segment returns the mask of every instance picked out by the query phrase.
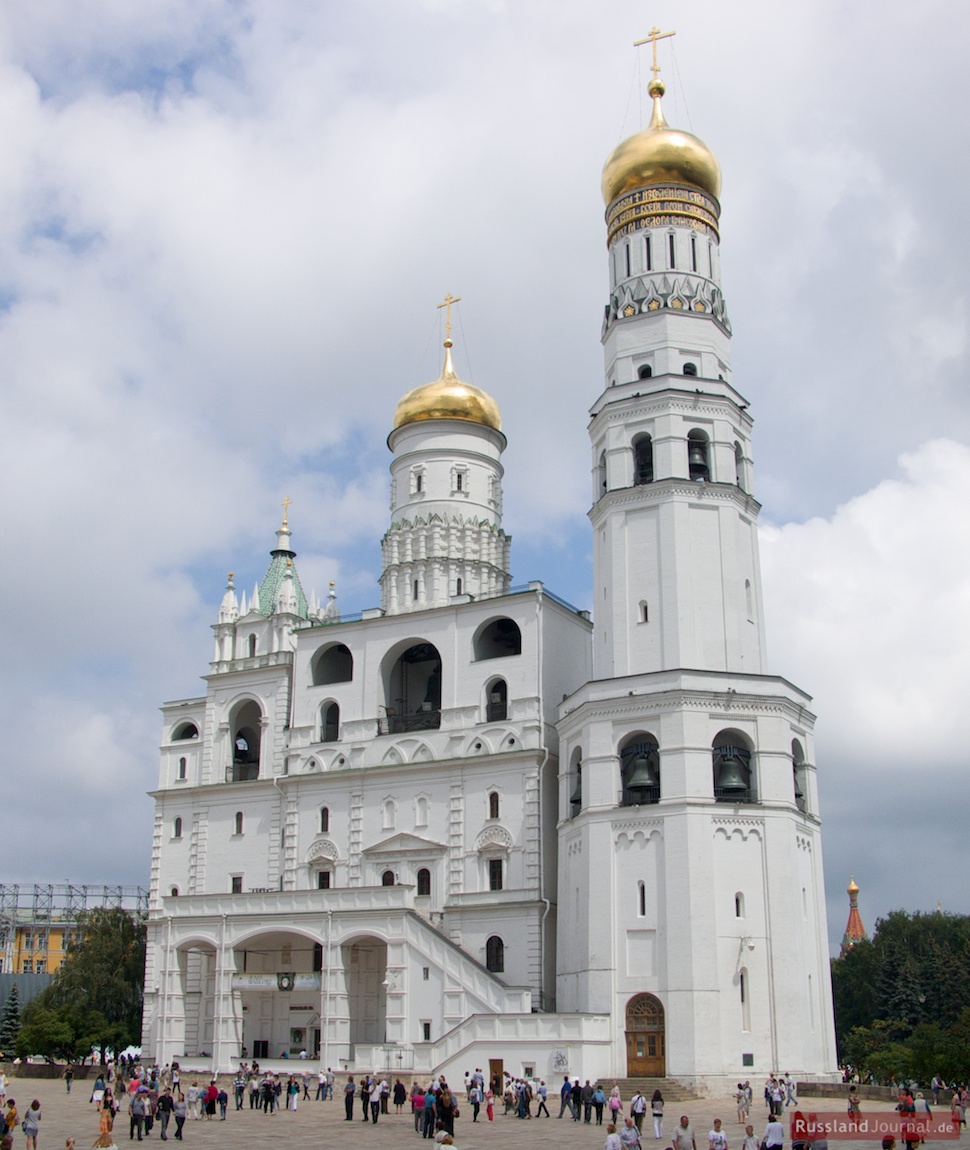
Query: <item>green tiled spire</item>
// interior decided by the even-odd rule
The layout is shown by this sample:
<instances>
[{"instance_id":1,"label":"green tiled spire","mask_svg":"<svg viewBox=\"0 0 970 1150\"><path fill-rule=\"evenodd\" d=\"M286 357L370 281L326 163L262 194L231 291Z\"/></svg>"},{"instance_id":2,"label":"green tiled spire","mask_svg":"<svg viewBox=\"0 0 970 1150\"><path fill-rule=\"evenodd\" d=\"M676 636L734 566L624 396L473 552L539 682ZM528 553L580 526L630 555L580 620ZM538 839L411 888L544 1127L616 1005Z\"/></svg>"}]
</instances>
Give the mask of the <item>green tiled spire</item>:
<instances>
[{"instance_id":1,"label":"green tiled spire","mask_svg":"<svg viewBox=\"0 0 970 1150\"><path fill-rule=\"evenodd\" d=\"M259 600L258 609L261 614L268 616L274 613L282 583L289 563L298 605L298 613L301 618L308 619L308 610L306 598L295 565L296 554L290 547L291 532L288 527L287 514L289 499L284 501L284 514L281 527L277 531L277 546L271 553L271 562L259 586Z\"/></svg>"}]
</instances>

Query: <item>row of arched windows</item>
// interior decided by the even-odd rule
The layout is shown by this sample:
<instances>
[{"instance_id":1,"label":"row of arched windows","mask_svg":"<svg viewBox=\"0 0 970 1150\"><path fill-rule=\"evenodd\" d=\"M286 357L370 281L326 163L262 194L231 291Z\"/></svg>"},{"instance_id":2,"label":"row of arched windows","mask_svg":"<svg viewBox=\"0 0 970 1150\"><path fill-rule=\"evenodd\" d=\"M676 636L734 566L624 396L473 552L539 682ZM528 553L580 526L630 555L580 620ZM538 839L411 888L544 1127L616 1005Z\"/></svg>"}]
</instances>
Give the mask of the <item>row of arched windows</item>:
<instances>
[{"instance_id":1,"label":"row of arched windows","mask_svg":"<svg viewBox=\"0 0 970 1150\"><path fill-rule=\"evenodd\" d=\"M699 429L693 429L687 434L688 476L692 482L712 482L711 445L707 433ZM631 446L633 454L633 486L653 484L655 477L653 441L649 434L643 433L634 437ZM735 468L734 483L742 490L746 490L744 452L740 442L735 442L734 448ZM599 457L599 477L600 489L603 493L608 490L606 454L604 450Z\"/></svg>"},{"instance_id":2,"label":"row of arched windows","mask_svg":"<svg viewBox=\"0 0 970 1150\"><path fill-rule=\"evenodd\" d=\"M726 730L719 733L712 743L712 791L715 801L733 803L752 803L758 801L752 764L753 748L746 736L737 731ZM659 802L661 797L660 747L654 736L646 733L636 733L623 740L618 749L622 790L620 800L622 806L646 805ZM793 800L801 811L807 810L804 752L798 739L792 741ZM571 771L570 812L574 818L583 809L582 767L581 752L577 750L574 754Z\"/></svg>"},{"instance_id":3,"label":"row of arched windows","mask_svg":"<svg viewBox=\"0 0 970 1150\"><path fill-rule=\"evenodd\" d=\"M503 617L489 621L478 629L472 639L472 661L482 661L521 654L522 642L520 627L513 619ZM311 675L313 685L328 685L353 681L354 656L345 643L331 643L320 649L311 659Z\"/></svg>"}]
</instances>

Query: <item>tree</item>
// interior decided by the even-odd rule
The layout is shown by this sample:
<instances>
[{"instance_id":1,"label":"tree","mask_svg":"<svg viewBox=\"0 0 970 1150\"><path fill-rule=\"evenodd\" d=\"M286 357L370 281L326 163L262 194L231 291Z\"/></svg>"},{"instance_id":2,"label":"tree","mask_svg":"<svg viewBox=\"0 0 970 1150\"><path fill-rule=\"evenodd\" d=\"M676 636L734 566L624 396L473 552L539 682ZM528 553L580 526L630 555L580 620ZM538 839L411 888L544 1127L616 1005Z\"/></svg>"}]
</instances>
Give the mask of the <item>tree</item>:
<instances>
[{"instance_id":1,"label":"tree","mask_svg":"<svg viewBox=\"0 0 970 1150\"><path fill-rule=\"evenodd\" d=\"M19 990L16 982L14 982L8 994L0 1020L0 1050L11 1051L15 1049L18 1034L21 1024L21 1011Z\"/></svg>"},{"instance_id":2,"label":"tree","mask_svg":"<svg viewBox=\"0 0 970 1150\"><path fill-rule=\"evenodd\" d=\"M117 1051L140 1041L146 942L146 927L142 919L121 908L98 908L79 918L80 938L71 948L51 984L39 998L44 1009L55 1011L67 1007L71 1014L58 1016L62 1020L69 1018L76 1033L90 1037L90 1044L100 1049L102 1061L108 1049Z\"/></svg>"},{"instance_id":3,"label":"tree","mask_svg":"<svg viewBox=\"0 0 970 1150\"><path fill-rule=\"evenodd\" d=\"M83 1062L90 1054L104 1028L104 1019L98 1012L88 1010L81 1006L61 1005L53 1008L46 1003L46 991L26 1005L16 1047L18 1056L41 1055L50 1062L60 1059Z\"/></svg>"}]
</instances>

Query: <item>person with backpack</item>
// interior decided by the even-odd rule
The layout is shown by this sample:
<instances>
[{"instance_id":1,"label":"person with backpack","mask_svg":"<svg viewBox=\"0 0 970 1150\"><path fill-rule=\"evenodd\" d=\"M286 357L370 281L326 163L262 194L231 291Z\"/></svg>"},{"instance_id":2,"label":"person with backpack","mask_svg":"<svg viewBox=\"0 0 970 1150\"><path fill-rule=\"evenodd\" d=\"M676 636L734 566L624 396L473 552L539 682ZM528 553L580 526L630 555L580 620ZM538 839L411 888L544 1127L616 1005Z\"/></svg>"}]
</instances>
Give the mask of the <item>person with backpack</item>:
<instances>
[{"instance_id":1,"label":"person with backpack","mask_svg":"<svg viewBox=\"0 0 970 1150\"><path fill-rule=\"evenodd\" d=\"M642 1135L642 1129L643 1121L647 1106L646 1100L639 1090L632 1097L630 1105L630 1113L636 1126L638 1133Z\"/></svg>"}]
</instances>

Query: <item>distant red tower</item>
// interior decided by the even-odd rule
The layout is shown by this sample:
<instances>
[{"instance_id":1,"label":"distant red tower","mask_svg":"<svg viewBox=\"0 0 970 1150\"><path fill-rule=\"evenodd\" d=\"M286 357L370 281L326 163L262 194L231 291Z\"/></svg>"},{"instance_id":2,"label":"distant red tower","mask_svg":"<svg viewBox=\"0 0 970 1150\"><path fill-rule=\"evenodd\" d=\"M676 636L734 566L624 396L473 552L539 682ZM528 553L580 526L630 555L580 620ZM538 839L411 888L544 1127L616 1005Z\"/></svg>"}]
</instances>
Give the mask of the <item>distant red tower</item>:
<instances>
[{"instance_id":1,"label":"distant red tower","mask_svg":"<svg viewBox=\"0 0 970 1150\"><path fill-rule=\"evenodd\" d=\"M867 939L867 935L858 910L858 893L860 889L852 876L847 891L849 898L849 913L846 927L841 946L841 953L844 954L859 942Z\"/></svg>"}]
</instances>

